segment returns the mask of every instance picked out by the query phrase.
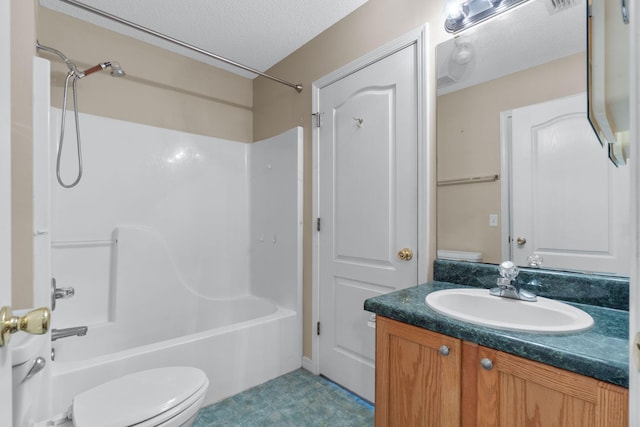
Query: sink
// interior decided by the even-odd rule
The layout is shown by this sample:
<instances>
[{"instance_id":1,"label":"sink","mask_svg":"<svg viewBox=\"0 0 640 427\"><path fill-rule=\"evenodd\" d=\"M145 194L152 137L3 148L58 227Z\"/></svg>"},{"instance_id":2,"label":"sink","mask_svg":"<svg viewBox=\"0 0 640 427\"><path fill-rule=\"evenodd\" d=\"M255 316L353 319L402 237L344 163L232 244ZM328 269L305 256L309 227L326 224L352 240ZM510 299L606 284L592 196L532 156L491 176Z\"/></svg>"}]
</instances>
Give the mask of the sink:
<instances>
[{"instance_id":1,"label":"sink","mask_svg":"<svg viewBox=\"0 0 640 427\"><path fill-rule=\"evenodd\" d=\"M468 289L457 288L432 292L425 299L427 305L437 312L456 319L471 323L505 330L551 334L583 331L592 327L594 323L593 318L587 313L577 308L564 303L549 299L538 297L536 302L529 302L489 295L488 289Z\"/></svg>"}]
</instances>

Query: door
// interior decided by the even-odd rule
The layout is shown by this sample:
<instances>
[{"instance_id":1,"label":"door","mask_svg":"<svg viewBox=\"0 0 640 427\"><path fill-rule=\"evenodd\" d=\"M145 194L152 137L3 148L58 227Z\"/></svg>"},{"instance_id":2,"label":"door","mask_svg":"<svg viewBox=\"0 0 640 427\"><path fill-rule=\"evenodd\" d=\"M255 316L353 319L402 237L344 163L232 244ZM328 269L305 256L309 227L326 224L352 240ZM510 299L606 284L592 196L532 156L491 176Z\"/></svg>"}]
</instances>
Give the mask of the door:
<instances>
[{"instance_id":1,"label":"door","mask_svg":"<svg viewBox=\"0 0 640 427\"><path fill-rule=\"evenodd\" d=\"M512 111L512 205L512 220L511 246L513 259L519 265L526 265L529 255L543 256L543 267L548 267L629 275L629 167L616 168L607 158L586 118L586 95L580 94L518 109Z\"/></svg>"},{"instance_id":2,"label":"door","mask_svg":"<svg viewBox=\"0 0 640 427\"><path fill-rule=\"evenodd\" d=\"M11 139L10 100L10 4L9 0L0 0L0 306L11 306L11 288L10 284L11 276L11 203L10 196L11 184L10 143ZM12 393L11 354L7 346L0 348L0 426L12 426Z\"/></svg>"},{"instance_id":3,"label":"door","mask_svg":"<svg viewBox=\"0 0 640 427\"><path fill-rule=\"evenodd\" d=\"M318 141L318 202L319 224L318 247L319 319L319 372L368 400L374 401L375 345L375 330L371 327L370 314L362 308L365 299L402 288L416 285L418 278L418 123L417 44L413 43L322 88L319 94L319 107L321 122Z\"/></svg>"}]
</instances>

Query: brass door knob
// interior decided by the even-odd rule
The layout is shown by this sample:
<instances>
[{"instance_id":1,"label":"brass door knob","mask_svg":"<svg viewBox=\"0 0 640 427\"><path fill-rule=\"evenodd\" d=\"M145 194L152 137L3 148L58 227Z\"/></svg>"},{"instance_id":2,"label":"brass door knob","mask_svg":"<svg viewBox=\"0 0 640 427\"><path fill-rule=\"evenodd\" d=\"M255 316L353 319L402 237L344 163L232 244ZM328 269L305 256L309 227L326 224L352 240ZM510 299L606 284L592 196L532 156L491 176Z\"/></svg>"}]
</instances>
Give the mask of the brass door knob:
<instances>
[{"instance_id":1,"label":"brass door knob","mask_svg":"<svg viewBox=\"0 0 640 427\"><path fill-rule=\"evenodd\" d=\"M48 308L44 307L32 310L23 316L14 316L11 307L5 306L0 309L0 348L9 343L10 339L10 335L18 331L23 331L28 333L37 335L44 334L48 331L50 320L50 312Z\"/></svg>"},{"instance_id":2,"label":"brass door knob","mask_svg":"<svg viewBox=\"0 0 640 427\"><path fill-rule=\"evenodd\" d=\"M413 253L411 249L407 248L402 248L398 253L398 257L400 260L407 261L411 260L413 257Z\"/></svg>"},{"instance_id":3,"label":"brass door knob","mask_svg":"<svg viewBox=\"0 0 640 427\"><path fill-rule=\"evenodd\" d=\"M525 237L517 237L516 241L517 245L521 246L526 244L527 241Z\"/></svg>"}]
</instances>

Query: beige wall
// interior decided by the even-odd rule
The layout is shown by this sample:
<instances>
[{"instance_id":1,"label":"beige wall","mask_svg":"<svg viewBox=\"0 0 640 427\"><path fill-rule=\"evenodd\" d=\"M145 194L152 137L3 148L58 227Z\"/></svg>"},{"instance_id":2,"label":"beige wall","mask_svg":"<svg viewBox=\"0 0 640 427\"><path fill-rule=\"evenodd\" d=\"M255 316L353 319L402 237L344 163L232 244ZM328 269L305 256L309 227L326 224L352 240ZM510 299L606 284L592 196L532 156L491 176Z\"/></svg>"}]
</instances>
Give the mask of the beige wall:
<instances>
[{"instance_id":1,"label":"beige wall","mask_svg":"<svg viewBox=\"0 0 640 427\"><path fill-rule=\"evenodd\" d=\"M57 49L67 56L82 70L106 61L118 61L127 73L127 78L113 78L106 72L84 77L78 84L78 103L82 112L139 123L244 142L252 142L252 80L205 64L131 38L41 7L37 29L39 43ZM41 51L40 56L52 60L52 105L61 107L64 80L68 69L57 57Z\"/></svg>"},{"instance_id":2,"label":"beige wall","mask_svg":"<svg viewBox=\"0 0 640 427\"><path fill-rule=\"evenodd\" d=\"M577 54L569 57L438 97L437 102L438 180L446 180L500 174L500 133L499 122L500 112L586 91L585 54ZM484 262L501 263L501 227L489 227L489 214L501 214L500 181L490 183L479 183L438 187L437 198L437 232L438 248L482 252Z\"/></svg>"},{"instance_id":3,"label":"beige wall","mask_svg":"<svg viewBox=\"0 0 640 427\"><path fill-rule=\"evenodd\" d=\"M262 78L256 79L254 85L254 138L258 140L269 137L295 126L303 126L305 142L304 174L304 289L303 293L304 311L304 356L312 357L312 253L312 183L311 88L312 82L384 44L426 23L430 22L429 71L431 77L435 72L434 59L435 45L447 38L443 25L444 20L443 3L439 1L411 0L369 0L366 4L276 65L268 72L281 78L305 85L301 94ZM435 124L434 99L433 95L428 110L428 119ZM435 79L429 78L428 89L433 94ZM435 130L432 125L429 141L434 141ZM431 224L431 235L435 237L435 224ZM432 153L436 149L433 143L429 149ZM434 248L435 238L430 238L430 243ZM435 218L435 211L430 217Z\"/></svg>"}]
</instances>

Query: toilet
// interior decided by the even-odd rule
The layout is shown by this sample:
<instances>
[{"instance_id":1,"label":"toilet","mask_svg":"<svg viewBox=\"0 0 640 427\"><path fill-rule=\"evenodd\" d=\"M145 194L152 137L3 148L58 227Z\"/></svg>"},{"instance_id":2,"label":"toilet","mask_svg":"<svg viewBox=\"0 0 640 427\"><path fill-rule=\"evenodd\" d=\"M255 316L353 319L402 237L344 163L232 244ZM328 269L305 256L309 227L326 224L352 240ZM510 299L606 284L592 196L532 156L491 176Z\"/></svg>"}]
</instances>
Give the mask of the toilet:
<instances>
[{"instance_id":1,"label":"toilet","mask_svg":"<svg viewBox=\"0 0 640 427\"><path fill-rule=\"evenodd\" d=\"M209 382L203 371L192 367L166 367L142 371L116 378L76 395L67 411L48 420L35 424L35 427L123 427L127 426L146 427L187 427L191 426L204 400Z\"/></svg>"},{"instance_id":2,"label":"toilet","mask_svg":"<svg viewBox=\"0 0 640 427\"><path fill-rule=\"evenodd\" d=\"M209 382L203 371L191 367L166 367L138 372L117 378L85 391L75 396L69 409L63 417L72 420L59 425L78 427L116 427L120 426L153 427L188 427L192 425L205 397Z\"/></svg>"},{"instance_id":3,"label":"toilet","mask_svg":"<svg viewBox=\"0 0 640 427\"><path fill-rule=\"evenodd\" d=\"M146 427L187 427L191 426L205 398L209 383L207 376L201 369L178 366L146 370L119 377L77 394L70 403L68 410L49 419L35 423L33 427L123 427L127 426ZM24 350L34 346L17 346L16 351L12 351L14 386L13 400L14 416L14 424L20 426L30 426L33 397L38 395L40 372L45 362L41 359L35 372L30 368L36 365L38 353ZM27 378L29 370L32 374Z\"/></svg>"},{"instance_id":4,"label":"toilet","mask_svg":"<svg viewBox=\"0 0 640 427\"><path fill-rule=\"evenodd\" d=\"M469 262L480 263L482 262L482 253L478 252L474 252L454 250L448 250L439 249L437 252L437 259Z\"/></svg>"}]
</instances>

